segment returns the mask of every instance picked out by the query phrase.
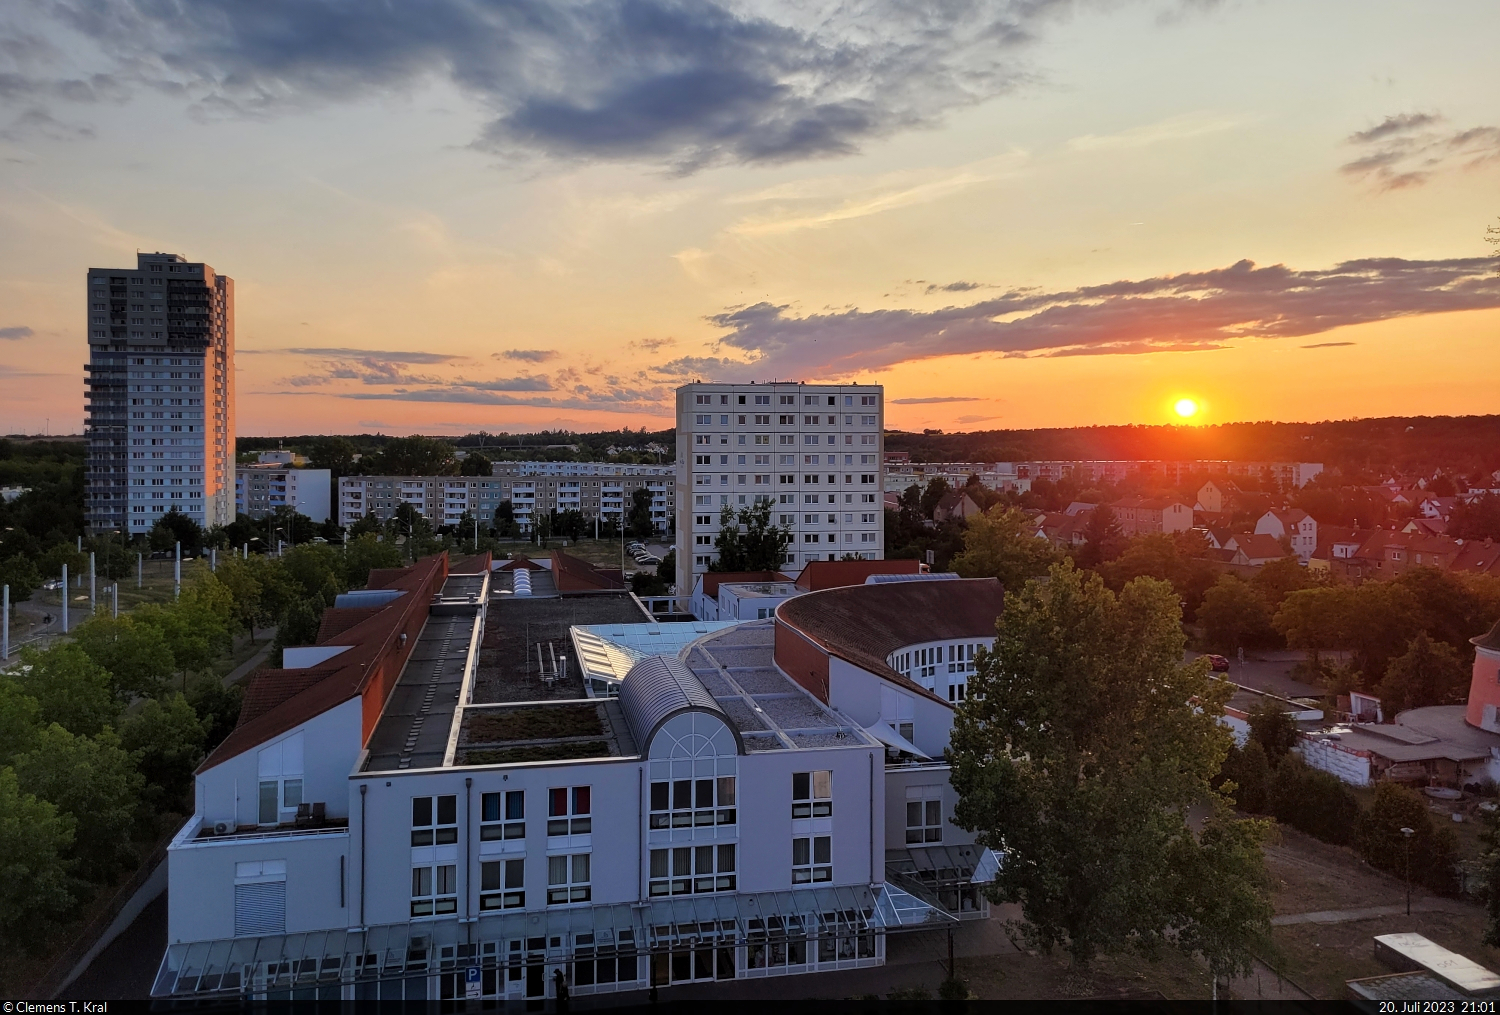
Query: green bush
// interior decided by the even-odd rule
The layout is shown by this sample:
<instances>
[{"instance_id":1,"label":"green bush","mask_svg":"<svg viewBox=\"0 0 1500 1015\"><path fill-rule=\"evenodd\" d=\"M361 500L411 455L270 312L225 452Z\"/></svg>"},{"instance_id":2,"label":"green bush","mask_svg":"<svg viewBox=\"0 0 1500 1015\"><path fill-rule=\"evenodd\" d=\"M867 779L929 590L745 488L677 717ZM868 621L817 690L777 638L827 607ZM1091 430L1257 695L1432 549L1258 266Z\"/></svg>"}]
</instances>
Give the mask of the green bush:
<instances>
[{"instance_id":1,"label":"green bush","mask_svg":"<svg viewBox=\"0 0 1500 1015\"><path fill-rule=\"evenodd\" d=\"M1434 826L1422 795L1397 783L1383 782L1378 784L1371 807L1360 816L1357 825L1356 839L1359 852L1371 865L1404 879L1409 874L1412 882L1443 894L1455 894L1457 890L1456 860L1457 856L1456 836L1451 828ZM1409 838L1401 832L1402 827L1411 829L1413 834Z\"/></svg>"},{"instance_id":2,"label":"green bush","mask_svg":"<svg viewBox=\"0 0 1500 1015\"><path fill-rule=\"evenodd\" d=\"M1324 841L1339 845L1347 845L1352 842L1360 811L1358 803L1351 790L1333 774L1310 768L1296 754L1288 754L1275 769L1270 779L1269 798L1271 812L1278 820Z\"/></svg>"}]
</instances>

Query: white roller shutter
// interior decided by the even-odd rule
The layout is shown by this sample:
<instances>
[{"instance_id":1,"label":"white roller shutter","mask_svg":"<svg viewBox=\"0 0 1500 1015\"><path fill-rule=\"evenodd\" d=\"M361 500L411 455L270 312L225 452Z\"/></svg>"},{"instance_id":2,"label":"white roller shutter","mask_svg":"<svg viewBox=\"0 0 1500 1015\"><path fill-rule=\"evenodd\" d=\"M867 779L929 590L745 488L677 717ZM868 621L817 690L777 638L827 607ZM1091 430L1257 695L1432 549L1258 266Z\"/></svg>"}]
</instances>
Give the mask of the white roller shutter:
<instances>
[{"instance_id":1,"label":"white roller shutter","mask_svg":"<svg viewBox=\"0 0 1500 1015\"><path fill-rule=\"evenodd\" d=\"M256 936L285 933L286 884L285 880L244 884L236 884L235 889L235 936Z\"/></svg>"}]
</instances>

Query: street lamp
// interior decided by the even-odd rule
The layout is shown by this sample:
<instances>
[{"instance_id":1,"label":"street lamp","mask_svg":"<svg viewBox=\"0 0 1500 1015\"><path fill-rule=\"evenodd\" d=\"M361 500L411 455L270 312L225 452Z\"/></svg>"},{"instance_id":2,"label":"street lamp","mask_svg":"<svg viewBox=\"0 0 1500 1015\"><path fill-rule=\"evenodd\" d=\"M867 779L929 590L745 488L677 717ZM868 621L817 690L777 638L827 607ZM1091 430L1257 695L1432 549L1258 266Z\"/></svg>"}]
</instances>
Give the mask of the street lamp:
<instances>
[{"instance_id":1,"label":"street lamp","mask_svg":"<svg viewBox=\"0 0 1500 1015\"><path fill-rule=\"evenodd\" d=\"M1410 859L1410 842L1415 833L1415 829L1408 827L1403 827L1399 829L1403 837L1406 880L1406 915L1411 916L1411 882Z\"/></svg>"}]
</instances>

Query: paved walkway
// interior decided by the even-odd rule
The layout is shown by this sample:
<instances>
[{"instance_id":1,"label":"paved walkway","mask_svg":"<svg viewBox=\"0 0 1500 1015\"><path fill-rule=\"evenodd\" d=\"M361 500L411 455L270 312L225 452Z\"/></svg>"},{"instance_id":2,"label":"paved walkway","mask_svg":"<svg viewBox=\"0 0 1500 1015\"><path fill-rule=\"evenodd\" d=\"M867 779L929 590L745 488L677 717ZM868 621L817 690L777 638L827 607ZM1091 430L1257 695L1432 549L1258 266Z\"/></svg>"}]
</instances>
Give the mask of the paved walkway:
<instances>
[{"instance_id":1,"label":"paved walkway","mask_svg":"<svg viewBox=\"0 0 1500 1015\"><path fill-rule=\"evenodd\" d=\"M265 644L250 658L228 673L223 679L224 686L229 687L239 682L260 666L264 665L271 653L274 642L275 628L269 628L254 633L265 636Z\"/></svg>"},{"instance_id":2,"label":"paved walkway","mask_svg":"<svg viewBox=\"0 0 1500 1015\"><path fill-rule=\"evenodd\" d=\"M1321 911L1275 916L1271 922L1273 926L1284 926L1298 924L1326 924L1348 922L1388 916L1404 915L1407 911L1405 903L1345 910ZM1411 912L1443 912L1464 913L1473 912L1473 907L1456 900L1436 898L1421 898L1412 900Z\"/></svg>"}]
</instances>

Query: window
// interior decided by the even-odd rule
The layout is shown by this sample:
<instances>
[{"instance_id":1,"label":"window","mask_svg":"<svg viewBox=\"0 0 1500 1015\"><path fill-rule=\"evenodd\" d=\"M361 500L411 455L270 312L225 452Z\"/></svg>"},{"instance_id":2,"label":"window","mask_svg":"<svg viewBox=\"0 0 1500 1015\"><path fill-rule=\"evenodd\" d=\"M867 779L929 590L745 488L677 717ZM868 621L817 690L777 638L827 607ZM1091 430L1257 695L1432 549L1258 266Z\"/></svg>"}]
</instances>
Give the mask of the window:
<instances>
[{"instance_id":1,"label":"window","mask_svg":"<svg viewBox=\"0 0 1500 1015\"><path fill-rule=\"evenodd\" d=\"M653 897L736 890L736 844L717 844L656 849L650 850L650 875L648 883L648 894Z\"/></svg>"},{"instance_id":2,"label":"window","mask_svg":"<svg viewBox=\"0 0 1500 1015\"><path fill-rule=\"evenodd\" d=\"M942 841L942 804L940 799L908 800L906 804L906 844L937 843Z\"/></svg>"},{"instance_id":3,"label":"window","mask_svg":"<svg viewBox=\"0 0 1500 1015\"><path fill-rule=\"evenodd\" d=\"M512 840L525 838L524 806L524 791L508 791L481 794L481 840L490 841L503 839Z\"/></svg>"},{"instance_id":4,"label":"window","mask_svg":"<svg viewBox=\"0 0 1500 1015\"><path fill-rule=\"evenodd\" d=\"M695 404L704 405L711 404L712 396L707 394L697 394L695 397Z\"/></svg>"},{"instance_id":5,"label":"window","mask_svg":"<svg viewBox=\"0 0 1500 1015\"><path fill-rule=\"evenodd\" d=\"M814 772L793 773L792 818L824 817L831 816L831 771L814 771Z\"/></svg>"},{"instance_id":6,"label":"window","mask_svg":"<svg viewBox=\"0 0 1500 1015\"><path fill-rule=\"evenodd\" d=\"M456 864L413 867L412 872L412 897L410 913L414 917L456 913L457 888Z\"/></svg>"},{"instance_id":7,"label":"window","mask_svg":"<svg viewBox=\"0 0 1500 1015\"><path fill-rule=\"evenodd\" d=\"M590 786L549 789L549 817L547 829L548 836L589 834L591 830L591 820L590 816L591 800Z\"/></svg>"},{"instance_id":8,"label":"window","mask_svg":"<svg viewBox=\"0 0 1500 1015\"><path fill-rule=\"evenodd\" d=\"M591 854L582 854L548 856L548 886L547 905L559 905L591 901L590 874Z\"/></svg>"},{"instance_id":9,"label":"window","mask_svg":"<svg viewBox=\"0 0 1500 1015\"><path fill-rule=\"evenodd\" d=\"M754 404L759 405L770 405L770 395L756 395Z\"/></svg>"},{"instance_id":10,"label":"window","mask_svg":"<svg viewBox=\"0 0 1500 1015\"><path fill-rule=\"evenodd\" d=\"M873 406L877 404L877 400L876 396L870 395L865 396L861 396L860 404L863 406Z\"/></svg>"},{"instance_id":11,"label":"window","mask_svg":"<svg viewBox=\"0 0 1500 1015\"><path fill-rule=\"evenodd\" d=\"M412 798L412 824L411 843L413 847L457 843L456 795Z\"/></svg>"},{"instance_id":12,"label":"window","mask_svg":"<svg viewBox=\"0 0 1500 1015\"><path fill-rule=\"evenodd\" d=\"M736 801L736 777L723 777L651 782L649 827L654 829L737 824Z\"/></svg>"},{"instance_id":13,"label":"window","mask_svg":"<svg viewBox=\"0 0 1500 1015\"><path fill-rule=\"evenodd\" d=\"M707 425L712 423L712 416L707 414L699 414L695 416L695 425Z\"/></svg>"},{"instance_id":14,"label":"window","mask_svg":"<svg viewBox=\"0 0 1500 1015\"><path fill-rule=\"evenodd\" d=\"M778 404L783 405L795 405L795 396L789 395L780 395Z\"/></svg>"},{"instance_id":15,"label":"window","mask_svg":"<svg viewBox=\"0 0 1500 1015\"><path fill-rule=\"evenodd\" d=\"M481 862L481 885L480 910L525 908L524 879L524 859L511 859L499 861Z\"/></svg>"},{"instance_id":16,"label":"window","mask_svg":"<svg viewBox=\"0 0 1500 1015\"><path fill-rule=\"evenodd\" d=\"M799 884L831 881L831 836L814 836L812 837L800 837L792 839L792 883Z\"/></svg>"}]
</instances>

